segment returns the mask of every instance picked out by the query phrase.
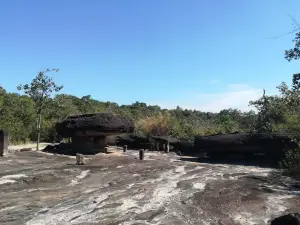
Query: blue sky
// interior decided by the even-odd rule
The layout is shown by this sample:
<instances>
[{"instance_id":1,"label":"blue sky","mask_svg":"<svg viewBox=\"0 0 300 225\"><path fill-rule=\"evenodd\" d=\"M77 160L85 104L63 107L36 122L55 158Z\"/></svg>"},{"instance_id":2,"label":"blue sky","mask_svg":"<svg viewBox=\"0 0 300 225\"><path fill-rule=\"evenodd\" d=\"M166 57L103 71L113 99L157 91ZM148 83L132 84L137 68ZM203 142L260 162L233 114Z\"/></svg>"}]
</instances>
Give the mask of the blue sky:
<instances>
[{"instance_id":1,"label":"blue sky","mask_svg":"<svg viewBox=\"0 0 300 225\"><path fill-rule=\"evenodd\" d=\"M264 87L269 94L275 92L275 87L283 81L290 82L292 74L300 72L300 61L289 62L284 59L284 50L292 47L293 35L287 35L277 39L270 38L287 33L293 29L292 22L286 13L293 15L299 22L300 0L233 0L229 1L219 0L191 0L187 1L181 0L115 0L103 1L55 0L49 1L27 0L9 0L0 2L0 83L7 91L16 92L16 86L21 83L29 83L39 70L46 68L59 68L61 72L51 74L57 83L65 85L63 91L80 97L89 94L94 98L103 101L113 101L119 104L130 104L136 101L159 105L168 108L180 107L208 111L218 111L223 108L232 107L247 110L249 100L257 98L261 95Z\"/></svg>"}]
</instances>

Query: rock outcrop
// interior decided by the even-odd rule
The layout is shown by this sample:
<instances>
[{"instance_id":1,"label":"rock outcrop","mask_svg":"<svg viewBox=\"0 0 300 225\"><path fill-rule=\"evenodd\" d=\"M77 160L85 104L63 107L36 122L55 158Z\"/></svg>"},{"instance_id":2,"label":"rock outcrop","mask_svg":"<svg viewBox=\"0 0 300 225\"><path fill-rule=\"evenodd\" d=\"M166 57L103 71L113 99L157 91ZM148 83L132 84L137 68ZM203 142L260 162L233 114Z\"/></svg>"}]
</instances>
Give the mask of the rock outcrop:
<instances>
[{"instance_id":1,"label":"rock outcrop","mask_svg":"<svg viewBox=\"0 0 300 225\"><path fill-rule=\"evenodd\" d=\"M275 160L281 157L283 153L283 148L292 148L298 146L289 138L294 135L287 134L271 133L233 133L231 134L222 134L207 136L199 136L195 138L194 144L197 151L204 151L211 155L220 155L224 156L230 153L244 155L258 154L262 153Z\"/></svg>"},{"instance_id":2,"label":"rock outcrop","mask_svg":"<svg viewBox=\"0 0 300 225\"><path fill-rule=\"evenodd\" d=\"M278 217L279 218L274 219L271 223L271 225L300 225L300 213L292 213L287 215L286 215Z\"/></svg>"},{"instance_id":3,"label":"rock outcrop","mask_svg":"<svg viewBox=\"0 0 300 225\"><path fill-rule=\"evenodd\" d=\"M129 118L121 115L117 115L110 113L99 113L95 114L89 114L69 117L65 120L59 123L57 123L56 128L57 133L63 137L67 138L71 138L71 144L70 148L78 152L107 152L107 149L105 149L107 136L116 135L122 133L129 133L134 131L134 125L133 121Z\"/></svg>"},{"instance_id":4,"label":"rock outcrop","mask_svg":"<svg viewBox=\"0 0 300 225\"><path fill-rule=\"evenodd\" d=\"M87 134L90 133L109 134L111 135L120 133L133 132L134 128L133 121L129 118L121 115L117 115L110 113L97 113L95 114L88 114L68 117L67 119L59 123L57 123L56 128L57 133L63 137L69 137L76 136L77 132L82 132Z\"/></svg>"},{"instance_id":5,"label":"rock outcrop","mask_svg":"<svg viewBox=\"0 0 300 225\"><path fill-rule=\"evenodd\" d=\"M141 149L152 149L152 145L149 140L149 138L135 135L133 134L130 134L126 135L121 135L116 138L116 145L118 146L122 146L127 145L128 147L128 149L136 149L134 150Z\"/></svg>"}]
</instances>

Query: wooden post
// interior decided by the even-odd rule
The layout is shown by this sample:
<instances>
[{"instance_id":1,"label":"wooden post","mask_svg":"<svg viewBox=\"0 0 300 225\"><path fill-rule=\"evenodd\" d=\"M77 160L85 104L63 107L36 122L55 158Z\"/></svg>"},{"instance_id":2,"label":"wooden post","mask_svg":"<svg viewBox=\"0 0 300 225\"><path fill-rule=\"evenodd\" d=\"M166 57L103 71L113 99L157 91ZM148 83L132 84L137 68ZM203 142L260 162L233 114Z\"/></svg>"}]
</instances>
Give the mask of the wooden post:
<instances>
[{"instance_id":1,"label":"wooden post","mask_svg":"<svg viewBox=\"0 0 300 225\"><path fill-rule=\"evenodd\" d=\"M0 133L0 156L2 157L7 153L8 147L8 133L4 131L1 130Z\"/></svg>"},{"instance_id":2,"label":"wooden post","mask_svg":"<svg viewBox=\"0 0 300 225\"><path fill-rule=\"evenodd\" d=\"M139 156L140 160L144 160L144 150L142 148L139 152Z\"/></svg>"},{"instance_id":3,"label":"wooden post","mask_svg":"<svg viewBox=\"0 0 300 225\"><path fill-rule=\"evenodd\" d=\"M123 152L126 152L127 150L127 145L124 145L123 148Z\"/></svg>"}]
</instances>

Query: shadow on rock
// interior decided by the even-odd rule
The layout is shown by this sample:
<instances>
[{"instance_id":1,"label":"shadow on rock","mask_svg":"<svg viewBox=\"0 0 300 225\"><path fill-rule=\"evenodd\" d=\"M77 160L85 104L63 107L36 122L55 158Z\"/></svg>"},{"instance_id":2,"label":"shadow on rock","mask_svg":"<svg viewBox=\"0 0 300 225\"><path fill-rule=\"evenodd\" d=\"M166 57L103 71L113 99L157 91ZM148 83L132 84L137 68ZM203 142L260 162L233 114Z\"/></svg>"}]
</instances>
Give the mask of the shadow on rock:
<instances>
[{"instance_id":1,"label":"shadow on rock","mask_svg":"<svg viewBox=\"0 0 300 225\"><path fill-rule=\"evenodd\" d=\"M263 158L259 157L260 156L255 157L251 157L250 159L239 157L235 157L211 158L203 156L197 157L184 157L184 156L179 159L183 161L197 162L201 163L218 164L240 165L247 166L256 166L266 168L275 168L276 166L274 165L264 161Z\"/></svg>"},{"instance_id":2,"label":"shadow on rock","mask_svg":"<svg viewBox=\"0 0 300 225\"><path fill-rule=\"evenodd\" d=\"M100 153L104 153L108 154L112 153L107 151L105 152L97 150L81 149L83 150L77 149L73 149L71 144L64 143L60 143L60 144L53 145L49 145L45 147L42 151L45 152L55 154L68 155L72 156L76 156L76 154L89 155L94 155Z\"/></svg>"}]
</instances>

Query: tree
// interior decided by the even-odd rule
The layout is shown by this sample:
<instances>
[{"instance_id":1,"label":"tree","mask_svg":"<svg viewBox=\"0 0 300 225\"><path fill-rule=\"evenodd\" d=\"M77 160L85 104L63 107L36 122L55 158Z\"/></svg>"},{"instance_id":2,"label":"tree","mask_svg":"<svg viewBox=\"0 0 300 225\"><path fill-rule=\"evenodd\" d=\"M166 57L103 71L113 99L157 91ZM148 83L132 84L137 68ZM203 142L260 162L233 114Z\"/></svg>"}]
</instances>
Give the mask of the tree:
<instances>
[{"instance_id":1,"label":"tree","mask_svg":"<svg viewBox=\"0 0 300 225\"><path fill-rule=\"evenodd\" d=\"M300 25L294 17L290 15L288 15L292 21L294 28L291 32L287 33L289 34L297 32L293 41L295 44L294 48L288 49L290 50L285 50L285 57L288 61L300 59Z\"/></svg>"},{"instance_id":2,"label":"tree","mask_svg":"<svg viewBox=\"0 0 300 225\"><path fill-rule=\"evenodd\" d=\"M294 48L285 51L285 57L288 61L300 59L300 32L298 32L295 37L293 41L295 44Z\"/></svg>"},{"instance_id":3,"label":"tree","mask_svg":"<svg viewBox=\"0 0 300 225\"><path fill-rule=\"evenodd\" d=\"M45 108L47 107L47 103L53 93L60 91L63 87L64 86L58 86L53 80L53 79L45 75L46 73L55 71L57 72L60 70L56 69L48 69L44 71L40 71L36 77L34 78L30 84L20 85L16 88L20 91L23 90L25 94L29 96L34 102L37 115L37 150L39 150L39 146L41 130L42 118L42 114Z\"/></svg>"}]
</instances>

